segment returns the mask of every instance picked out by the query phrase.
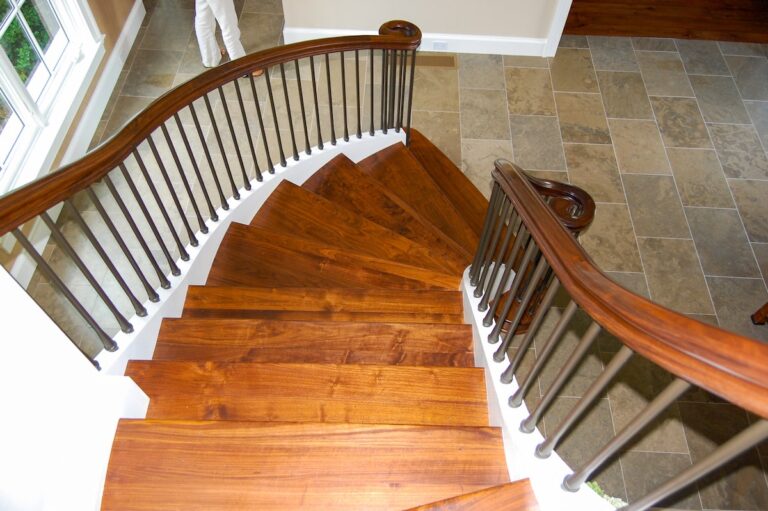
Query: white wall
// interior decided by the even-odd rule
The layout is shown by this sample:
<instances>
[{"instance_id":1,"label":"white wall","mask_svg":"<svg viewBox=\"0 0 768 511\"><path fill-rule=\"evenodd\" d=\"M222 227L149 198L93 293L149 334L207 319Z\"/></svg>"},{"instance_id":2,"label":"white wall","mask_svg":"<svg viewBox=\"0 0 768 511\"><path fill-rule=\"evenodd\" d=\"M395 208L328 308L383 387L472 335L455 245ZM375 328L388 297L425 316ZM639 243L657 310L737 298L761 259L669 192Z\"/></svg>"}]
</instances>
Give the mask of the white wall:
<instances>
[{"instance_id":1,"label":"white wall","mask_svg":"<svg viewBox=\"0 0 768 511\"><path fill-rule=\"evenodd\" d=\"M553 39L559 40L571 0L475 0L471 2L464 0L389 0L384 2L353 0L283 0L285 16L285 40L289 42L327 36L377 31L382 22L393 19L405 19L418 25L424 34L422 49L426 50L533 55L543 56L547 52L553 53L558 44L551 45Z\"/></svg>"}]
</instances>

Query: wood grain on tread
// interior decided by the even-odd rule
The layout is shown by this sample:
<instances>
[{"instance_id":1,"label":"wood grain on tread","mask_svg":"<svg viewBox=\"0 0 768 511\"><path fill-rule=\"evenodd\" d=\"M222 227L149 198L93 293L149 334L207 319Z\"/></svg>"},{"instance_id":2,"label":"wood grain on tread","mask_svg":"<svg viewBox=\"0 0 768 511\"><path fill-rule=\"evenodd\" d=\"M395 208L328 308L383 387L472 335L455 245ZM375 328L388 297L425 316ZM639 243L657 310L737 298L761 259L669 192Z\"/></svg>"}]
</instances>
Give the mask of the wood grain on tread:
<instances>
[{"instance_id":1,"label":"wood grain on tread","mask_svg":"<svg viewBox=\"0 0 768 511\"><path fill-rule=\"evenodd\" d=\"M456 165L419 131L414 129L411 134L409 150L445 194L462 217L478 236L481 235L485 217L489 202L477 188ZM491 168L487 168L487 174L490 179Z\"/></svg>"},{"instance_id":2,"label":"wood grain on tread","mask_svg":"<svg viewBox=\"0 0 768 511\"><path fill-rule=\"evenodd\" d=\"M440 289L455 290L459 288L460 277L377 258L327 246L323 243L299 238L265 228L233 223L229 228L220 246L206 282L212 285L248 286L257 287L272 286L357 287L373 287L393 289Z\"/></svg>"},{"instance_id":3,"label":"wood grain on tread","mask_svg":"<svg viewBox=\"0 0 768 511\"><path fill-rule=\"evenodd\" d=\"M413 290L352 289L308 288L249 288L206 286L189 286L187 293L183 315L187 317L206 317L257 318L268 319L427 323L463 323L462 298L460 292L448 291Z\"/></svg>"},{"instance_id":4,"label":"wood grain on tread","mask_svg":"<svg viewBox=\"0 0 768 511\"><path fill-rule=\"evenodd\" d=\"M303 189L287 181L283 181L269 196L251 222L251 225L265 227L278 232L287 232L294 236L316 241L345 250L437 271L447 270L445 261L437 255L431 253L430 248L412 241L353 212L333 203L318 195Z\"/></svg>"},{"instance_id":5,"label":"wood grain on tread","mask_svg":"<svg viewBox=\"0 0 768 511\"><path fill-rule=\"evenodd\" d=\"M398 510L509 482L500 429L494 428L327 424L265 424L230 421L188 422L170 421L123 421L119 424L107 473L102 509L126 511L279 509Z\"/></svg>"},{"instance_id":6,"label":"wood grain on tread","mask_svg":"<svg viewBox=\"0 0 768 511\"><path fill-rule=\"evenodd\" d=\"M470 325L374 323L216 319L169 319L162 322L153 358L157 360L171 360L252 361L249 357L256 357L261 350L273 351L290 350L311 353L326 351L352 353L356 352L379 353L383 356L402 356L409 353L454 354L472 353L472 334Z\"/></svg>"},{"instance_id":7,"label":"wood grain on tread","mask_svg":"<svg viewBox=\"0 0 768 511\"><path fill-rule=\"evenodd\" d=\"M146 418L190 420L237 420L322 423L327 422L464 426L488 426L483 368L425 367L378 365L292 364L173 361L153 361L129 361L126 372L151 399Z\"/></svg>"},{"instance_id":8,"label":"wood grain on tread","mask_svg":"<svg viewBox=\"0 0 768 511\"><path fill-rule=\"evenodd\" d=\"M304 183L302 187L350 210L411 240L429 247L434 254L439 254L451 270L461 275L471 259L465 254L465 250L411 209L406 210L388 196L378 181L365 174L345 154L340 154L319 170Z\"/></svg>"},{"instance_id":9,"label":"wood grain on tread","mask_svg":"<svg viewBox=\"0 0 768 511\"><path fill-rule=\"evenodd\" d=\"M480 236L474 231L420 163L402 144L395 144L372 155L358 163L358 167L364 172L379 181L390 194L409 206L461 246L468 254L473 254Z\"/></svg>"},{"instance_id":10,"label":"wood grain on tread","mask_svg":"<svg viewBox=\"0 0 768 511\"><path fill-rule=\"evenodd\" d=\"M485 489L413 508L407 511L533 511L537 511L539 508L529 480L525 479Z\"/></svg>"}]
</instances>

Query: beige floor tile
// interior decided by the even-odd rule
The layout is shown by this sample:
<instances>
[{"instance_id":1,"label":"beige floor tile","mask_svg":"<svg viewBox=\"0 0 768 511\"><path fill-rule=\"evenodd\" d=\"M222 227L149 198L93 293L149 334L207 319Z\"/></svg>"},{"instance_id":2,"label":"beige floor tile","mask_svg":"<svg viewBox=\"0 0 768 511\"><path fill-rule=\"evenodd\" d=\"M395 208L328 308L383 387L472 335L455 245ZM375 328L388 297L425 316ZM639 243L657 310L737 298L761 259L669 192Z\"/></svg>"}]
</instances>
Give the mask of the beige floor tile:
<instances>
[{"instance_id":1,"label":"beige floor tile","mask_svg":"<svg viewBox=\"0 0 768 511\"><path fill-rule=\"evenodd\" d=\"M670 170L665 151L657 125L654 121L643 121L612 119L609 122L620 171L626 173L669 174Z\"/></svg>"},{"instance_id":2,"label":"beige floor tile","mask_svg":"<svg viewBox=\"0 0 768 511\"><path fill-rule=\"evenodd\" d=\"M768 329L751 323L750 315L768 301L768 293L766 289L764 280L760 278L707 277L707 280L721 328L759 340L768 341Z\"/></svg>"},{"instance_id":3,"label":"beige floor tile","mask_svg":"<svg viewBox=\"0 0 768 511\"><path fill-rule=\"evenodd\" d=\"M194 20L195 14L194 10L171 8L163 8L154 11L148 24L140 44L141 49L150 49L170 51L185 51L191 38L194 38Z\"/></svg>"},{"instance_id":4,"label":"beige floor tile","mask_svg":"<svg viewBox=\"0 0 768 511\"><path fill-rule=\"evenodd\" d=\"M679 312L688 313L710 314L714 312L709 296L705 279L701 271L693 240L658 238L639 238L638 243L649 285L652 300L656 302Z\"/></svg>"},{"instance_id":5,"label":"beige floor tile","mask_svg":"<svg viewBox=\"0 0 768 511\"><path fill-rule=\"evenodd\" d=\"M690 236L686 220L673 178L669 176L630 174L624 174L623 180L628 202L637 236L654 237L689 238Z\"/></svg>"},{"instance_id":6,"label":"beige floor tile","mask_svg":"<svg viewBox=\"0 0 768 511\"><path fill-rule=\"evenodd\" d=\"M580 240L585 249L601 269L605 271L636 272L642 272L643 268L640 258L627 206L623 204L602 204L597 204L595 216L593 223L587 231L581 235Z\"/></svg>"},{"instance_id":7,"label":"beige floor tile","mask_svg":"<svg viewBox=\"0 0 768 511\"><path fill-rule=\"evenodd\" d=\"M147 97L125 96L119 96L116 101L112 114L105 128L104 137L110 137L120 130L122 126L148 105L154 99Z\"/></svg>"},{"instance_id":8,"label":"beige floor tile","mask_svg":"<svg viewBox=\"0 0 768 511\"><path fill-rule=\"evenodd\" d=\"M730 74L716 41L684 40L677 39L676 43L686 70L687 74L726 75Z\"/></svg>"},{"instance_id":9,"label":"beige floor tile","mask_svg":"<svg viewBox=\"0 0 768 511\"><path fill-rule=\"evenodd\" d=\"M556 117L533 116L519 116L511 115L510 120L511 134L515 156L515 162L525 170L565 170L565 164L557 119Z\"/></svg>"},{"instance_id":10,"label":"beige floor tile","mask_svg":"<svg viewBox=\"0 0 768 511\"><path fill-rule=\"evenodd\" d=\"M240 17L239 25L241 32L241 41L247 54L273 47L277 45L282 34L284 20L282 14L273 14L244 12Z\"/></svg>"},{"instance_id":11,"label":"beige floor tile","mask_svg":"<svg viewBox=\"0 0 768 511\"><path fill-rule=\"evenodd\" d=\"M588 40L586 36L570 35L565 34L561 36L558 47L561 48L589 48Z\"/></svg>"},{"instance_id":12,"label":"beige floor tile","mask_svg":"<svg viewBox=\"0 0 768 511\"><path fill-rule=\"evenodd\" d=\"M674 43L674 39L662 38L638 37L633 37L632 41L634 49L640 51L660 51L677 52L677 48Z\"/></svg>"},{"instance_id":13,"label":"beige floor tile","mask_svg":"<svg viewBox=\"0 0 768 511\"><path fill-rule=\"evenodd\" d=\"M652 97L651 101L665 145L671 147L707 148L712 147L707 130L695 99L680 98Z\"/></svg>"},{"instance_id":14,"label":"beige floor tile","mask_svg":"<svg viewBox=\"0 0 768 511\"><path fill-rule=\"evenodd\" d=\"M559 50L556 55L550 62L550 66L554 90L568 92L598 92L598 86L594 68L589 50L583 49L577 49L565 48Z\"/></svg>"},{"instance_id":15,"label":"beige floor tile","mask_svg":"<svg viewBox=\"0 0 768 511\"><path fill-rule=\"evenodd\" d=\"M569 179L568 172L564 171L533 170L532 170L526 170L526 173L530 175L535 178L556 181L564 183L570 183Z\"/></svg>"},{"instance_id":16,"label":"beige floor tile","mask_svg":"<svg viewBox=\"0 0 768 511\"><path fill-rule=\"evenodd\" d=\"M730 178L763 179L768 179L768 160L755 130L751 125L746 126L719 124L711 124L709 128L713 142L723 167L725 175Z\"/></svg>"},{"instance_id":17,"label":"beige floor tile","mask_svg":"<svg viewBox=\"0 0 768 511\"><path fill-rule=\"evenodd\" d=\"M705 275L741 277L760 277L760 273L740 218L736 209L692 208L686 208L686 214Z\"/></svg>"},{"instance_id":18,"label":"beige floor tile","mask_svg":"<svg viewBox=\"0 0 768 511\"><path fill-rule=\"evenodd\" d=\"M556 111L549 70L545 69L523 68L505 68L507 102L509 113L521 115L556 115Z\"/></svg>"},{"instance_id":19,"label":"beige floor tile","mask_svg":"<svg viewBox=\"0 0 768 511\"><path fill-rule=\"evenodd\" d=\"M757 261L759 267L762 275L767 285L768 285L768 243L752 243L751 245Z\"/></svg>"},{"instance_id":20,"label":"beige floor tile","mask_svg":"<svg viewBox=\"0 0 768 511\"><path fill-rule=\"evenodd\" d=\"M629 452L621 458L622 467L627 485L628 498L630 503L644 496L662 484L676 476L691 465L690 457L686 454L658 452ZM668 509L673 508L691 510L702 509L698 493L695 486L684 490L662 501L656 509Z\"/></svg>"},{"instance_id":21,"label":"beige floor tile","mask_svg":"<svg viewBox=\"0 0 768 511\"><path fill-rule=\"evenodd\" d=\"M461 154L460 117L459 113L445 112L436 112L414 111L412 126L420 131L433 143L451 159L457 166L461 166Z\"/></svg>"},{"instance_id":22,"label":"beige floor tile","mask_svg":"<svg viewBox=\"0 0 768 511\"><path fill-rule=\"evenodd\" d=\"M461 88L496 89L504 89L505 85L504 81L502 57L497 55L458 54L459 68L459 84Z\"/></svg>"},{"instance_id":23,"label":"beige floor tile","mask_svg":"<svg viewBox=\"0 0 768 511\"><path fill-rule=\"evenodd\" d=\"M607 116L611 118L652 119L653 114L643 81L640 73L628 72L598 71L598 78Z\"/></svg>"},{"instance_id":24,"label":"beige floor tile","mask_svg":"<svg viewBox=\"0 0 768 511\"><path fill-rule=\"evenodd\" d=\"M726 59L741 95L743 100L768 100L768 80L765 79L768 74L768 59L757 57L729 56Z\"/></svg>"},{"instance_id":25,"label":"beige floor tile","mask_svg":"<svg viewBox=\"0 0 768 511\"><path fill-rule=\"evenodd\" d=\"M514 160L511 140L462 140L461 151L461 169L485 196L489 197L492 183L491 174L494 167L494 161L498 159L506 159L510 161Z\"/></svg>"},{"instance_id":26,"label":"beige floor tile","mask_svg":"<svg viewBox=\"0 0 768 511\"><path fill-rule=\"evenodd\" d=\"M417 67L415 74L413 106L418 110L459 112L458 74L456 70L431 67Z\"/></svg>"},{"instance_id":27,"label":"beige floor tile","mask_svg":"<svg viewBox=\"0 0 768 511\"><path fill-rule=\"evenodd\" d=\"M734 82L730 76L716 76L690 75L690 79L705 121L713 123L725 123L748 124L750 120Z\"/></svg>"},{"instance_id":28,"label":"beige floor tile","mask_svg":"<svg viewBox=\"0 0 768 511\"><path fill-rule=\"evenodd\" d=\"M169 89L172 85L183 54L177 51L153 50L143 50L138 50L136 59L126 79L121 94L127 96L157 97Z\"/></svg>"},{"instance_id":29,"label":"beige floor tile","mask_svg":"<svg viewBox=\"0 0 768 511\"><path fill-rule=\"evenodd\" d=\"M283 14L282 0L245 0L242 12L257 13Z\"/></svg>"},{"instance_id":30,"label":"beige floor tile","mask_svg":"<svg viewBox=\"0 0 768 511\"><path fill-rule=\"evenodd\" d=\"M752 122L762 143L764 148L768 148L768 101L763 102L757 101L744 101L744 104L750 116Z\"/></svg>"},{"instance_id":31,"label":"beige floor tile","mask_svg":"<svg viewBox=\"0 0 768 511\"><path fill-rule=\"evenodd\" d=\"M637 57L648 94L663 96L694 96L691 88L679 54L671 52L637 52Z\"/></svg>"},{"instance_id":32,"label":"beige floor tile","mask_svg":"<svg viewBox=\"0 0 768 511\"><path fill-rule=\"evenodd\" d=\"M506 111L506 95L505 90L463 89L460 96L461 114L461 133L463 138L480 139L508 139L510 136L508 115Z\"/></svg>"},{"instance_id":33,"label":"beige floor tile","mask_svg":"<svg viewBox=\"0 0 768 511\"><path fill-rule=\"evenodd\" d=\"M738 42L726 42L720 41L718 44L723 55L728 56L749 56L764 57L765 54L761 45L756 43Z\"/></svg>"},{"instance_id":34,"label":"beige floor tile","mask_svg":"<svg viewBox=\"0 0 768 511\"><path fill-rule=\"evenodd\" d=\"M588 40L594 64L596 70L615 71L638 71L638 65L636 61L631 39L627 37L588 36Z\"/></svg>"},{"instance_id":35,"label":"beige floor tile","mask_svg":"<svg viewBox=\"0 0 768 511\"><path fill-rule=\"evenodd\" d=\"M524 56L504 55L503 58L503 65L506 67L521 67L544 68L549 68L549 61L547 58L539 57Z\"/></svg>"},{"instance_id":36,"label":"beige floor tile","mask_svg":"<svg viewBox=\"0 0 768 511\"><path fill-rule=\"evenodd\" d=\"M768 203L765 199L768 195L768 181L755 181L736 179L730 179L728 182L750 239L750 241L757 242L768 242Z\"/></svg>"},{"instance_id":37,"label":"beige floor tile","mask_svg":"<svg viewBox=\"0 0 768 511\"><path fill-rule=\"evenodd\" d=\"M598 202L604 202L621 203L626 202L623 189L612 147L607 145L577 144L565 144L564 146L568 171L571 183L584 189Z\"/></svg>"},{"instance_id":38,"label":"beige floor tile","mask_svg":"<svg viewBox=\"0 0 768 511\"><path fill-rule=\"evenodd\" d=\"M715 151L711 150L668 148L667 152L683 205L690 206L732 208L734 204L730 192Z\"/></svg>"},{"instance_id":39,"label":"beige floor tile","mask_svg":"<svg viewBox=\"0 0 768 511\"><path fill-rule=\"evenodd\" d=\"M611 139L601 97L595 94L579 94L556 92L555 97L563 142L584 143L611 144Z\"/></svg>"},{"instance_id":40,"label":"beige floor tile","mask_svg":"<svg viewBox=\"0 0 768 511\"><path fill-rule=\"evenodd\" d=\"M640 272L606 272L607 275L614 281L630 291L646 298L650 296L644 273Z\"/></svg>"}]
</instances>

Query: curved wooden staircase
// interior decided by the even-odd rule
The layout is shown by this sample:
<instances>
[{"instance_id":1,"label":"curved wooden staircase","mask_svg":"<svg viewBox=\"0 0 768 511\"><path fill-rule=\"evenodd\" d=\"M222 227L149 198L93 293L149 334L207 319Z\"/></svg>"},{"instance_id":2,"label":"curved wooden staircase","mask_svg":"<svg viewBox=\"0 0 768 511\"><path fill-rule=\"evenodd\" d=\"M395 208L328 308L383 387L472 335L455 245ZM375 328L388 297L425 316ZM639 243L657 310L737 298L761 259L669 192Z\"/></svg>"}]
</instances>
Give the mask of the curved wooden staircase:
<instances>
[{"instance_id":1,"label":"curved wooden staircase","mask_svg":"<svg viewBox=\"0 0 768 511\"><path fill-rule=\"evenodd\" d=\"M527 480L510 485L500 430L489 426L483 369L473 367L471 326L464 324L459 281L478 242L488 202L451 162L424 137L413 130L410 148L398 143L356 164L341 154L301 186L283 181L248 225L233 224L223 240L205 286L190 287L182 317L163 321L153 361L131 361L126 372L151 398L147 420L123 420L117 429L102 504L104 510L222 509L409 509L460 509L531 510L537 507Z\"/></svg>"}]
</instances>

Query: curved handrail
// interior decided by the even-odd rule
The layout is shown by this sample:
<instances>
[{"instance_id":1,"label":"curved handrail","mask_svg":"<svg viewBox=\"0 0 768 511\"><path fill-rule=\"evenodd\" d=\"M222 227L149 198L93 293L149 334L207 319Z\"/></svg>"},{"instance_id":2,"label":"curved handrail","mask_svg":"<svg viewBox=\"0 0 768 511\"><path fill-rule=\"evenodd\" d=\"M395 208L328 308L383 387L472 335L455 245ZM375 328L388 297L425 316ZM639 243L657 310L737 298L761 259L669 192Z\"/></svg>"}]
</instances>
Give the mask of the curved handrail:
<instances>
[{"instance_id":1,"label":"curved handrail","mask_svg":"<svg viewBox=\"0 0 768 511\"><path fill-rule=\"evenodd\" d=\"M18 189L0 197L0 237L101 179L129 155L133 149L171 116L197 99L217 88L260 69L304 58L338 52L373 49L398 50L417 50L421 40L421 32L415 24L401 20L385 22L379 29L379 35L349 36L306 41L269 49L254 53L207 71L154 100L147 108L129 122L107 142L84 157Z\"/></svg>"},{"instance_id":2,"label":"curved handrail","mask_svg":"<svg viewBox=\"0 0 768 511\"><path fill-rule=\"evenodd\" d=\"M606 276L542 200L527 176L519 167L505 160L496 160L492 177L512 201L523 221L561 283L580 307L603 327L634 351L677 376L764 418L768 417L768 347L757 341L684 316L624 289Z\"/></svg>"}]
</instances>

